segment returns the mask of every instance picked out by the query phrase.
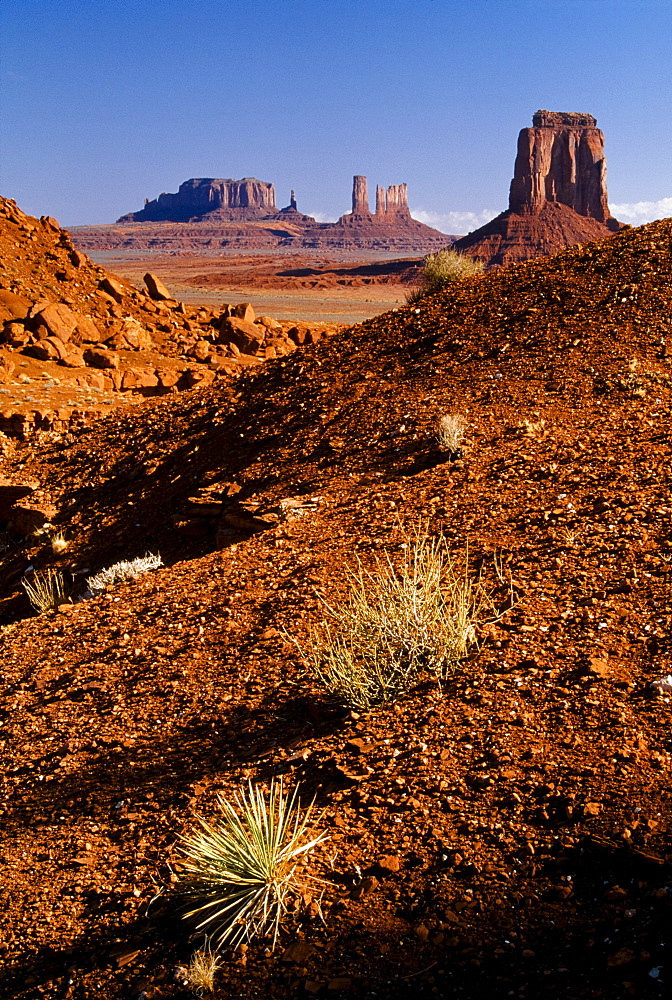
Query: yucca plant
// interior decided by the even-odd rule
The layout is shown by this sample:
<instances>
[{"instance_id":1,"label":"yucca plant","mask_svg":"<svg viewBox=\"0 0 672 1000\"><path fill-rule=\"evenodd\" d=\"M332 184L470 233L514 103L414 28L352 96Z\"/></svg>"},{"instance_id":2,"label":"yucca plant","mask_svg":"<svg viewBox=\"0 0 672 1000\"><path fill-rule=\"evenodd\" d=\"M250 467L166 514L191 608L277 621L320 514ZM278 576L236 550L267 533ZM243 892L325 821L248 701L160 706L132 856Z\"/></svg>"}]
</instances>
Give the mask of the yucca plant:
<instances>
[{"instance_id":1,"label":"yucca plant","mask_svg":"<svg viewBox=\"0 0 672 1000\"><path fill-rule=\"evenodd\" d=\"M275 947L282 918L288 912L290 903L304 893L311 883L321 881L298 870L303 857L326 838L326 833L314 833L314 802L303 811L298 800L298 787L289 795L285 793L281 780L272 780L268 793L251 783L234 794L232 802L219 796L220 817L213 824L198 816L200 828L182 839L181 849L184 891L194 902L183 916L197 921L197 929L205 933L217 950L226 945L233 946L256 935L270 934Z\"/></svg>"},{"instance_id":2,"label":"yucca plant","mask_svg":"<svg viewBox=\"0 0 672 1000\"><path fill-rule=\"evenodd\" d=\"M71 584L63 571L53 567L35 571L30 578L24 576L20 582L34 610L41 614L47 611L67 602L72 592Z\"/></svg>"}]
</instances>

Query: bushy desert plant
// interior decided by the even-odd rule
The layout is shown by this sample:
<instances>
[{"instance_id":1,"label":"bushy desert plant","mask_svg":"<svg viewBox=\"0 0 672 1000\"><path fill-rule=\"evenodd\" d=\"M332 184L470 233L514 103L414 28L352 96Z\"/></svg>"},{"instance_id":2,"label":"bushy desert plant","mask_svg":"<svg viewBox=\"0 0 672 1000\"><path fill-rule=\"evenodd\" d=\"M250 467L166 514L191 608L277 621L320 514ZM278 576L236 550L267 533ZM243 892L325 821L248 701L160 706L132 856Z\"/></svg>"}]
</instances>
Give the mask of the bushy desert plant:
<instances>
[{"instance_id":1,"label":"bushy desert plant","mask_svg":"<svg viewBox=\"0 0 672 1000\"><path fill-rule=\"evenodd\" d=\"M455 453L460 451L462 442L467 425L466 421L460 414L446 414L439 419L437 424L436 439L438 447L442 450Z\"/></svg>"},{"instance_id":2,"label":"bushy desert plant","mask_svg":"<svg viewBox=\"0 0 672 1000\"><path fill-rule=\"evenodd\" d=\"M275 947L281 920L288 911L290 903L304 893L313 879L298 869L302 858L325 838L327 834L314 832L314 804L301 811L297 788L291 795L285 793L281 781L271 781L269 793L251 784L234 794L233 801L219 797L220 816L213 824L198 816L201 828L184 838L181 848L184 890L194 902L184 917L198 920L197 929L206 933L216 948L236 944L255 935L270 933Z\"/></svg>"},{"instance_id":3,"label":"bushy desert plant","mask_svg":"<svg viewBox=\"0 0 672 1000\"><path fill-rule=\"evenodd\" d=\"M477 625L496 618L494 605L479 577L472 579L469 574L468 551L459 557L451 555L444 537L431 537L419 526L408 539L401 564L396 566L389 555L376 559L373 570L367 570L358 562L356 570L349 570L349 594L345 603L336 607L323 603L331 621L313 629L307 646L296 643L302 656L314 674L339 702L356 709L367 709L373 705L390 701L416 684L421 675L428 673L442 680L456 669L476 640Z\"/></svg>"},{"instance_id":4,"label":"bushy desert plant","mask_svg":"<svg viewBox=\"0 0 672 1000\"><path fill-rule=\"evenodd\" d=\"M484 270L484 265L482 261L469 257L454 250L446 248L429 255L424 260L422 273L419 286L412 291L406 299L409 304L419 301L424 296L438 292L454 282L482 274Z\"/></svg>"},{"instance_id":5,"label":"bushy desert plant","mask_svg":"<svg viewBox=\"0 0 672 1000\"><path fill-rule=\"evenodd\" d=\"M152 570L162 567L163 563L160 555L147 554L143 557L139 557L131 561L121 561L103 570L94 576L87 579L87 587L91 594L101 593L114 584L130 580Z\"/></svg>"},{"instance_id":6,"label":"bushy desert plant","mask_svg":"<svg viewBox=\"0 0 672 1000\"><path fill-rule=\"evenodd\" d=\"M25 576L21 579L21 584L34 610L41 614L47 611L67 602L72 592L71 584L65 573L58 568L51 567L41 570L36 570L30 578Z\"/></svg>"}]
</instances>

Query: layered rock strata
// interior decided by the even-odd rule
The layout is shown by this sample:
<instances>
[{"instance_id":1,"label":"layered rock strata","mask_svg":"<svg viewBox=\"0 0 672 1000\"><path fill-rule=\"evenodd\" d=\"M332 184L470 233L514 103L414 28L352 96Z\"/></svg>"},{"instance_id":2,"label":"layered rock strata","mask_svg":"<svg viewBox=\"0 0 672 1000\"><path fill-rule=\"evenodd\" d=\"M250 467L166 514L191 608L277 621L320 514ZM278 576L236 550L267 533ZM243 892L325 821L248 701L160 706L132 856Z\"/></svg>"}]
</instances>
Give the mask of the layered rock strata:
<instances>
[{"instance_id":1,"label":"layered rock strata","mask_svg":"<svg viewBox=\"0 0 672 1000\"><path fill-rule=\"evenodd\" d=\"M146 199L144 208L140 211L122 216L117 221L121 223L158 221L179 222L196 221L206 215L211 218L215 214L223 218L232 220L277 215L274 184L247 177L241 180L214 178L193 178L181 183L177 193L162 193L157 199L150 201Z\"/></svg>"},{"instance_id":2,"label":"layered rock strata","mask_svg":"<svg viewBox=\"0 0 672 1000\"><path fill-rule=\"evenodd\" d=\"M522 129L519 136L508 210L484 226L455 243L455 248L485 261L487 266L499 266L562 250L573 244L597 239L619 230L620 224L609 215L604 137L592 115L568 112L552 112L540 110L533 117L533 127Z\"/></svg>"}]
</instances>

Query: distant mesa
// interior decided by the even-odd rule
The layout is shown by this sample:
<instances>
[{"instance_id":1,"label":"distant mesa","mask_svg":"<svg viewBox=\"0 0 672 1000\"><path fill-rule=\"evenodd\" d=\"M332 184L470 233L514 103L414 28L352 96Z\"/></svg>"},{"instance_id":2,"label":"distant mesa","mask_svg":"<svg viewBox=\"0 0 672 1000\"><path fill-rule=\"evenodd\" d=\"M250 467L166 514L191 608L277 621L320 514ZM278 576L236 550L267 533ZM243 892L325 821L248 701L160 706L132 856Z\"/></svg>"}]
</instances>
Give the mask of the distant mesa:
<instances>
[{"instance_id":1,"label":"distant mesa","mask_svg":"<svg viewBox=\"0 0 672 1000\"><path fill-rule=\"evenodd\" d=\"M354 175L352 194L352 210L334 223L321 223L299 211L295 191L291 191L289 206L277 209L274 184L250 176L240 180L219 178L193 178L182 183L176 193L163 193L153 200L145 200L144 209L121 216L114 226L74 228L72 232L78 246L88 251L163 249L170 252L221 253L223 249L240 252L278 247L289 250L368 250L409 255L422 255L444 247L455 239L412 218L408 205L407 185L402 183L376 189L376 211L370 211L366 176Z\"/></svg>"},{"instance_id":2,"label":"distant mesa","mask_svg":"<svg viewBox=\"0 0 672 1000\"><path fill-rule=\"evenodd\" d=\"M521 129L509 197L509 208L484 226L457 241L454 248L485 261L487 266L501 266L560 251L574 244L603 238L618 230L622 225L609 214L603 132L597 128L597 121L591 114L540 110L533 117L533 127Z\"/></svg>"},{"instance_id":3,"label":"distant mesa","mask_svg":"<svg viewBox=\"0 0 672 1000\"><path fill-rule=\"evenodd\" d=\"M142 222L194 222L205 221L214 222L218 220L225 222L252 221L277 217L281 214L276 208L274 187L272 183L247 177L240 180L216 178L193 178L181 183L177 193L163 193L151 201L146 198L143 210L125 215L118 219L117 223ZM282 213L298 213L293 190L290 204ZM305 216L306 221L315 221Z\"/></svg>"}]
</instances>

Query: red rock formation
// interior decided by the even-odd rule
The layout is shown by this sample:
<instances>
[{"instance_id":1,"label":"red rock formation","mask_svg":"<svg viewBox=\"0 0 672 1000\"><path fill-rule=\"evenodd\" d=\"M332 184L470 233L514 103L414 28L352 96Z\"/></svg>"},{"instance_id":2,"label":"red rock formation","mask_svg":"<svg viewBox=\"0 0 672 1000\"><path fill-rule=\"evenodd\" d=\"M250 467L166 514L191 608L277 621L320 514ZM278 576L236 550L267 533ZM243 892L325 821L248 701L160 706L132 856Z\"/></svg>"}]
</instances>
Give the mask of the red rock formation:
<instances>
[{"instance_id":1,"label":"red rock formation","mask_svg":"<svg viewBox=\"0 0 672 1000\"><path fill-rule=\"evenodd\" d=\"M117 222L133 222L162 221L183 222L197 220L206 215L211 219L216 212L218 217L234 220L276 215L275 193L273 184L246 177L241 180L213 178L193 178L180 185L177 193L163 193L153 201L146 201L143 210L123 216Z\"/></svg>"},{"instance_id":2,"label":"red rock formation","mask_svg":"<svg viewBox=\"0 0 672 1000\"><path fill-rule=\"evenodd\" d=\"M596 126L596 120L589 115L540 111L533 116L533 127L520 130L518 148L510 191L509 208L514 213L539 213L547 202L565 204L579 214L606 224L610 219L606 183L606 165L603 133Z\"/></svg>"},{"instance_id":3,"label":"red rock formation","mask_svg":"<svg viewBox=\"0 0 672 1000\"><path fill-rule=\"evenodd\" d=\"M397 222L406 218L410 218L410 212L408 207L407 194L407 183L388 186L386 194L385 221Z\"/></svg>"},{"instance_id":4,"label":"red rock formation","mask_svg":"<svg viewBox=\"0 0 672 1000\"><path fill-rule=\"evenodd\" d=\"M455 243L454 248L485 261L487 266L500 266L563 250L572 245L601 238L617 230L621 226L609 213L606 183L606 164L603 133L596 126L596 118L587 114L539 110L533 117L533 127L522 129L519 135L513 180L510 187L509 208L489 223Z\"/></svg>"},{"instance_id":5,"label":"red rock formation","mask_svg":"<svg viewBox=\"0 0 672 1000\"><path fill-rule=\"evenodd\" d=\"M368 200L367 177L360 175L355 175L353 179L352 204L352 216L370 216Z\"/></svg>"}]
</instances>

